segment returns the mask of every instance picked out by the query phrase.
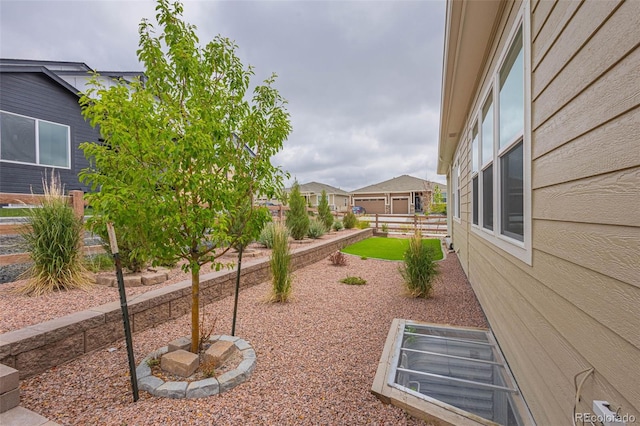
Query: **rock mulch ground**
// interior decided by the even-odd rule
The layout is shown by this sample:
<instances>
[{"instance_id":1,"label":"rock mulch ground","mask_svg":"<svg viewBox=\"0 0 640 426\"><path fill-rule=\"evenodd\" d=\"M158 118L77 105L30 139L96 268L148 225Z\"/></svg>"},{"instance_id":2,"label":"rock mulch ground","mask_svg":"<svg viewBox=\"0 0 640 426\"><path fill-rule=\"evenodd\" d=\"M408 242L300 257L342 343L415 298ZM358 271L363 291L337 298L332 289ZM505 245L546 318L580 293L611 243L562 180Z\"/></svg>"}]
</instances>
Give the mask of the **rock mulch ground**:
<instances>
[{"instance_id":1,"label":"rock mulch ground","mask_svg":"<svg viewBox=\"0 0 640 426\"><path fill-rule=\"evenodd\" d=\"M223 394L196 400L174 400L154 397L143 391L137 404L132 402L126 353L123 341L117 345L115 351L100 350L21 382L22 406L63 425L149 425L182 424L186 425L287 424L374 424L413 425L422 423L395 407L381 403L369 392L392 318L401 318L444 324L487 327L485 318L454 253L440 263L442 273L431 300L410 299L405 296L397 262L381 261L348 256L348 266L336 267L324 260L295 272L292 300L284 304L268 304L264 302L269 292L269 283L263 283L243 291L240 296L236 334L251 343L257 354L257 366L250 380ZM190 330L190 315L133 335L136 361ZM217 317L215 334L228 334L231 329L233 298L229 297L206 306L206 315ZM369 282L363 286L349 286L337 282L348 275L361 276ZM83 300L87 307L98 304L97 298Z\"/></svg>"}]
</instances>

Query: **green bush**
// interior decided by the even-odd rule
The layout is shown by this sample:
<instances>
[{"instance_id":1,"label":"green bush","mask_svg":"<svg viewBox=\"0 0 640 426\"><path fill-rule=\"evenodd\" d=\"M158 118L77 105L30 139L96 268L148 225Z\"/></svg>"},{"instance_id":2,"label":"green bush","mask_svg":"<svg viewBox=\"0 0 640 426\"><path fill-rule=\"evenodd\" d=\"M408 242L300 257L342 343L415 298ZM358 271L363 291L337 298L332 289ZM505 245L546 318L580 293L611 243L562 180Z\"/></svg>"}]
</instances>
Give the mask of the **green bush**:
<instances>
[{"instance_id":1,"label":"green bush","mask_svg":"<svg viewBox=\"0 0 640 426\"><path fill-rule=\"evenodd\" d=\"M295 181L289 197L289 205L290 209L287 215L286 221L286 225L289 230L291 236L296 240L302 240L307 236L310 220L307 211L305 199L301 196L298 183Z\"/></svg>"},{"instance_id":2,"label":"green bush","mask_svg":"<svg viewBox=\"0 0 640 426\"><path fill-rule=\"evenodd\" d=\"M86 264L89 270L93 272L99 272L111 270L115 269L113 257L106 253L103 253L95 255L86 257Z\"/></svg>"},{"instance_id":3,"label":"green bush","mask_svg":"<svg viewBox=\"0 0 640 426\"><path fill-rule=\"evenodd\" d=\"M270 262L270 266L272 278L272 293L270 299L273 302L286 302L290 294L291 290L290 258L291 258L289 249L288 234L284 226L277 224L274 226L273 239L273 247Z\"/></svg>"},{"instance_id":4,"label":"green bush","mask_svg":"<svg viewBox=\"0 0 640 426\"><path fill-rule=\"evenodd\" d=\"M332 226L333 230L338 231L344 229L344 226L342 221L338 220L336 220L333 224Z\"/></svg>"},{"instance_id":5,"label":"green bush","mask_svg":"<svg viewBox=\"0 0 640 426\"><path fill-rule=\"evenodd\" d=\"M357 228L360 229L367 229L371 226L370 225L369 221L365 220L357 220L356 225Z\"/></svg>"},{"instance_id":6,"label":"green bush","mask_svg":"<svg viewBox=\"0 0 640 426\"><path fill-rule=\"evenodd\" d=\"M404 264L400 267L400 271L405 282L406 287L410 296L417 297L429 298L431 294L432 286L433 281L438 274L438 264L433 261L434 254L431 248L423 244L421 232L417 231L411 238L409 242L409 246L404 255Z\"/></svg>"},{"instance_id":7,"label":"green bush","mask_svg":"<svg viewBox=\"0 0 640 426\"><path fill-rule=\"evenodd\" d=\"M345 284L352 285L364 285L368 282L366 280L360 277L353 276L349 276L345 278L340 280L340 282Z\"/></svg>"},{"instance_id":8,"label":"green bush","mask_svg":"<svg viewBox=\"0 0 640 426\"><path fill-rule=\"evenodd\" d=\"M276 224L272 222L268 222L263 228L257 240L259 244L264 246L269 249L273 247L273 243L274 235ZM289 237L289 233L287 228L285 227L283 232L287 233L287 238Z\"/></svg>"},{"instance_id":9,"label":"green bush","mask_svg":"<svg viewBox=\"0 0 640 426\"><path fill-rule=\"evenodd\" d=\"M318 215L325 227L326 232L330 232L334 219L334 218L331 212L328 202L328 198L324 189L321 195L321 199L318 208Z\"/></svg>"},{"instance_id":10,"label":"green bush","mask_svg":"<svg viewBox=\"0 0 640 426\"><path fill-rule=\"evenodd\" d=\"M143 245L138 232L127 227L114 224L114 228L118 245L119 257L123 267L132 272L140 272L150 263L150 259L143 251ZM90 219L88 223L94 233L101 237L103 249L110 255L112 255L107 231L107 227L102 216L99 217L95 216Z\"/></svg>"},{"instance_id":11,"label":"green bush","mask_svg":"<svg viewBox=\"0 0 640 426\"><path fill-rule=\"evenodd\" d=\"M357 224L358 221L354 213L350 211L348 211L345 215L343 219L343 224L345 229L350 229L354 228Z\"/></svg>"},{"instance_id":12,"label":"green bush","mask_svg":"<svg viewBox=\"0 0 640 426\"><path fill-rule=\"evenodd\" d=\"M387 223L383 223L381 226L382 233L383 232L388 232L389 228L389 227Z\"/></svg>"},{"instance_id":13,"label":"green bush","mask_svg":"<svg viewBox=\"0 0 640 426\"><path fill-rule=\"evenodd\" d=\"M56 290L83 289L88 289L93 281L85 265L82 247L82 240L84 231L81 219L77 218L63 196L63 189L58 179L52 176L50 185L43 179L45 197L40 208L30 209L27 219L29 227L25 227L21 234L25 241L25 249L30 252L33 265L23 273L22 277L28 278L26 284L20 288L19 292L31 296L39 296Z\"/></svg>"},{"instance_id":14,"label":"green bush","mask_svg":"<svg viewBox=\"0 0 640 426\"><path fill-rule=\"evenodd\" d=\"M325 224L320 220L316 218L310 219L308 234L307 234L309 238L316 239L322 237L326 232Z\"/></svg>"}]
</instances>

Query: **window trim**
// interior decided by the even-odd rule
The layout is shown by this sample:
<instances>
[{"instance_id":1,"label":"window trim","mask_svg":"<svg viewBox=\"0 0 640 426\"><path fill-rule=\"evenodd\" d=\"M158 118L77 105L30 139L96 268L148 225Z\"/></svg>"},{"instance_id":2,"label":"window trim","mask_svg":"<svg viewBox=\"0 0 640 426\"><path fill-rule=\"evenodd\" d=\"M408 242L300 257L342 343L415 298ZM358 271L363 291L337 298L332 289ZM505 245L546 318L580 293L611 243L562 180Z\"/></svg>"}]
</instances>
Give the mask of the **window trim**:
<instances>
[{"instance_id":1,"label":"window trim","mask_svg":"<svg viewBox=\"0 0 640 426\"><path fill-rule=\"evenodd\" d=\"M483 110L489 97L493 98L494 118L494 141L492 162L481 165L478 173L479 201L479 216L478 225L473 224L472 219L470 228L472 233L482 238L527 264L532 266L532 237L531 148L531 46L530 23L530 2L526 0L517 15L514 23L508 34L507 40L501 51L495 68L490 71L488 86L483 97L478 98L482 101L475 108L472 122L481 127ZM522 32L524 101L524 131L503 147L499 147L499 84L500 72L506 60L520 28ZM521 141L523 145L523 242L502 233L502 213L500 201L502 197L501 166L501 161L504 155ZM482 171L486 169L490 164L494 166L493 177L493 231L483 227L483 190ZM480 130L480 140L478 146L480 160L482 164L482 134ZM470 182L475 177L475 173L469 173Z\"/></svg>"},{"instance_id":2,"label":"window trim","mask_svg":"<svg viewBox=\"0 0 640 426\"><path fill-rule=\"evenodd\" d=\"M70 170L72 169L71 160L71 127L68 125L47 120L37 118L4 110L0 110L0 113L8 114L28 119L34 121L35 131L35 147L36 161L35 163L23 161L8 160L0 158L0 162L13 164L17 164L42 167L48 168ZM66 158L68 166L61 166L45 164L40 163L40 147L39 124L41 122L48 123L60 126L65 127L67 131L67 158ZM0 152L2 148L1 140L0 143Z\"/></svg>"}]
</instances>

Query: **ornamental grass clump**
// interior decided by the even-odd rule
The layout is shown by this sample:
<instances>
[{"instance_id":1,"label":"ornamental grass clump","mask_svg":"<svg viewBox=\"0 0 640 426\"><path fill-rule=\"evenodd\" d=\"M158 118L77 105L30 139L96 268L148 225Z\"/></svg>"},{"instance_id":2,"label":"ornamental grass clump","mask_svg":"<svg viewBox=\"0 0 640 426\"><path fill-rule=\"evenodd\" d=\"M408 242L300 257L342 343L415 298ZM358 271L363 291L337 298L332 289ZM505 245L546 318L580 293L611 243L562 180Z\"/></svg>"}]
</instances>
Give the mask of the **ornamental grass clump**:
<instances>
[{"instance_id":1,"label":"ornamental grass clump","mask_svg":"<svg viewBox=\"0 0 640 426\"><path fill-rule=\"evenodd\" d=\"M323 236L326 232L326 228L324 223L320 220L316 218L312 218L309 223L309 228L307 234L308 237L312 239L317 239Z\"/></svg>"},{"instance_id":2,"label":"ornamental grass clump","mask_svg":"<svg viewBox=\"0 0 640 426\"><path fill-rule=\"evenodd\" d=\"M27 278L26 284L17 290L21 293L30 296L38 296L58 290L82 289L86 290L92 285L93 279L85 265L81 243L83 232L83 225L81 219L77 218L63 196L63 188L58 178L52 175L50 183L43 179L44 198L40 207L31 209L28 215L28 226L20 233L25 241L26 249L30 254L33 265L22 274L21 278Z\"/></svg>"},{"instance_id":3,"label":"ornamental grass clump","mask_svg":"<svg viewBox=\"0 0 640 426\"><path fill-rule=\"evenodd\" d=\"M290 271L290 262L291 258L289 248L288 233L285 227L279 223L274 226L273 240L273 244L270 262L270 266L272 279L272 292L269 301L274 302L286 302L291 292L291 283L292 279Z\"/></svg>"},{"instance_id":4,"label":"ornamental grass clump","mask_svg":"<svg viewBox=\"0 0 640 426\"><path fill-rule=\"evenodd\" d=\"M434 254L431 248L423 244L421 232L417 230L409 242L409 246L404 255L404 263L400 268L400 273L404 279L407 290L411 297L416 297L429 298L431 295L433 281L438 274L438 264L433 261Z\"/></svg>"}]
</instances>

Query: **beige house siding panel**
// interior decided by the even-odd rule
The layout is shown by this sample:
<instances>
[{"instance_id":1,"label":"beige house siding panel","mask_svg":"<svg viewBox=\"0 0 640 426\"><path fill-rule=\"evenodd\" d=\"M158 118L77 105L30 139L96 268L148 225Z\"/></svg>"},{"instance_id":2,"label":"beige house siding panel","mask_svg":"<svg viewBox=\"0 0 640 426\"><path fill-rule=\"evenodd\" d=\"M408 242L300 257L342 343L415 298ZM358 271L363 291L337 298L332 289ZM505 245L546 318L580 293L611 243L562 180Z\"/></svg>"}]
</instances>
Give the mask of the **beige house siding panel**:
<instances>
[{"instance_id":1,"label":"beige house siding panel","mask_svg":"<svg viewBox=\"0 0 640 426\"><path fill-rule=\"evenodd\" d=\"M531 65L534 72L541 61L556 41L565 28L567 24L583 3L583 0L563 0L556 2L551 13L544 23L540 31L534 39L532 36L532 50ZM532 23L539 19L534 15Z\"/></svg>"},{"instance_id":2,"label":"beige house siding panel","mask_svg":"<svg viewBox=\"0 0 640 426\"><path fill-rule=\"evenodd\" d=\"M490 287L489 296L496 300L489 300L490 309L484 308L488 316L496 317L496 324L507 329L496 334L517 378L521 377L525 387L542 387L551 380L550 394L564 406L560 412L550 414L532 409L539 424L557 424L560 417L570 419L573 402L573 376L593 365L599 379L595 389L602 399L603 390L619 404L623 406L625 413L639 413L640 391L637 385L640 375L636 367L640 361L640 350L606 328L593 318L529 275L516 264L490 250L483 250L482 255L484 261L474 262L473 267L479 270L478 276L485 281L485 286ZM522 335L523 330L510 323L516 320L523 320L524 328L530 330L541 345L548 351L551 363L540 353L536 353L532 364L520 362L517 345L530 345L529 339ZM548 396L542 398L543 408L551 401ZM556 368L562 371L561 375L549 371ZM541 421L548 414L553 421ZM518 307L515 311L507 314L511 306ZM533 400L528 403L535 406L538 400ZM509 344L509 338L516 341ZM529 401L529 397L525 392L525 398Z\"/></svg>"},{"instance_id":3,"label":"beige house siding panel","mask_svg":"<svg viewBox=\"0 0 640 426\"><path fill-rule=\"evenodd\" d=\"M550 220L559 221L589 223L600 223L605 222L610 225L623 225L640 227L640 213L629 216L629 212L640 212L640 167L624 170L552 186L533 191L533 219L540 218Z\"/></svg>"},{"instance_id":4,"label":"beige house siding panel","mask_svg":"<svg viewBox=\"0 0 640 426\"><path fill-rule=\"evenodd\" d=\"M533 164L533 177L532 188L538 188L560 183L584 178L640 165L640 149L638 149L638 135L640 135L640 106L582 136L536 159ZM573 161L579 157L582 161ZM604 145L607 149L603 150Z\"/></svg>"},{"instance_id":5,"label":"beige house siding panel","mask_svg":"<svg viewBox=\"0 0 640 426\"><path fill-rule=\"evenodd\" d=\"M530 304L513 290L513 280L518 278L523 285L528 285L531 278L521 272L507 278L503 277L492 261L497 255L489 246L482 245L483 240L472 237L472 266L471 275L477 277L471 283L487 316L491 318L491 326L503 352L508 355L507 361L530 408L538 424L558 424L558 419L568 415L562 407L571 403L570 380L559 366L554 353L550 355L547 351L552 347L565 349L567 342L557 343L562 340L548 323L541 320L542 316L533 309ZM557 393L559 397L549 400L548 395ZM475 281L483 282L481 286L474 285Z\"/></svg>"},{"instance_id":6,"label":"beige house siding panel","mask_svg":"<svg viewBox=\"0 0 640 426\"><path fill-rule=\"evenodd\" d=\"M588 88L535 130L532 156L534 159L546 153L616 117L636 107L640 102L640 47L636 49ZM535 127L539 122L536 112L538 108L536 103L533 109L532 127Z\"/></svg>"},{"instance_id":7,"label":"beige house siding panel","mask_svg":"<svg viewBox=\"0 0 640 426\"><path fill-rule=\"evenodd\" d=\"M531 37L532 41L536 40L537 36L547 20L556 5L556 1L542 0L536 5L531 4L531 10L534 11L532 15L531 22Z\"/></svg>"},{"instance_id":8,"label":"beige house siding panel","mask_svg":"<svg viewBox=\"0 0 640 426\"><path fill-rule=\"evenodd\" d=\"M620 61L636 48L640 39L640 1L630 1L622 4L605 24L598 29L596 22L587 22L597 31L585 46L581 48L565 67L563 55L570 55L569 51L558 54L552 52L546 57L540 73L536 73L534 93L541 91L536 100L535 123L542 123L573 98L580 93L594 81L606 72L608 68ZM610 10L604 6L611 6L612 2L595 3L593 8L581 8L580 11L605 9L600 12L603 16ZM568 40L574 40L576 31L567 28ZM548 78L553 79L545 90L535 86L542 86ZM584 28L583 20L575 23L576 28ZM556 74L560 67L564 67L561 73ZM595 14L584 12L591 17Z\"/></svg>"},{"instance_id":9,"label":"beige house siding panel","mask_svg":"<svg viewBox=\"0 0 640 426\"><path fill-rule=\"evenodd\" d=\"M534 224L535 233L534 248L545 252L576 264L619 280L637 287L636 291L640 290L640 261L640 228L633 227L613 226L598 224L586 224L540 220L536 220Z\"/></svg>"},{"instance_id":10,"label":"beige house siding panel","mask_svg":"<svg viewBox=\"0 0 640 426\"><path fill-rule=\"evenodd\" d=\"M535 264L545 266L536 268L531 271L532 275L538 282L542 282L558 295L571 302L578 308L600 322L606 328L616 333L635 347L640 349L640 315L628 315L621 321L620 312L636 312L640 303L640 296L636 286L630 285L588 269L580 267L570 262L537 250L534 254Z\"/></svg>"},{"instance_id":11,"label":"beige house siding panel","mask_svg":"<svg viewBox=\"0 0 640 426\"><path fill-rule=\"evenodd\" d=\"M563 35L570 35L564 42L554 44L539 66L532 82L532 96L535 100L550 82L554 84L549 90L552 95L556 89L568 84L574 86L583 86L591 82L605 71L607 67L616 62L637 43L638 37L632 36L636 29L632 29L632 35L618 30L622 28L629 28L628 20L635 20L639 18L628 14L638 14L638 2L607 1L593 1L589 6L580 8L567 26ZM579 93L582 89L567 90L568 92ZM562 70L561 79L553 80ZM607 17L613 13L614 14L608 21ZM559 104L563 104L569 99L565 99ZM598 60L594 62L597 53Z\"/></svg>"}]
</instances>

